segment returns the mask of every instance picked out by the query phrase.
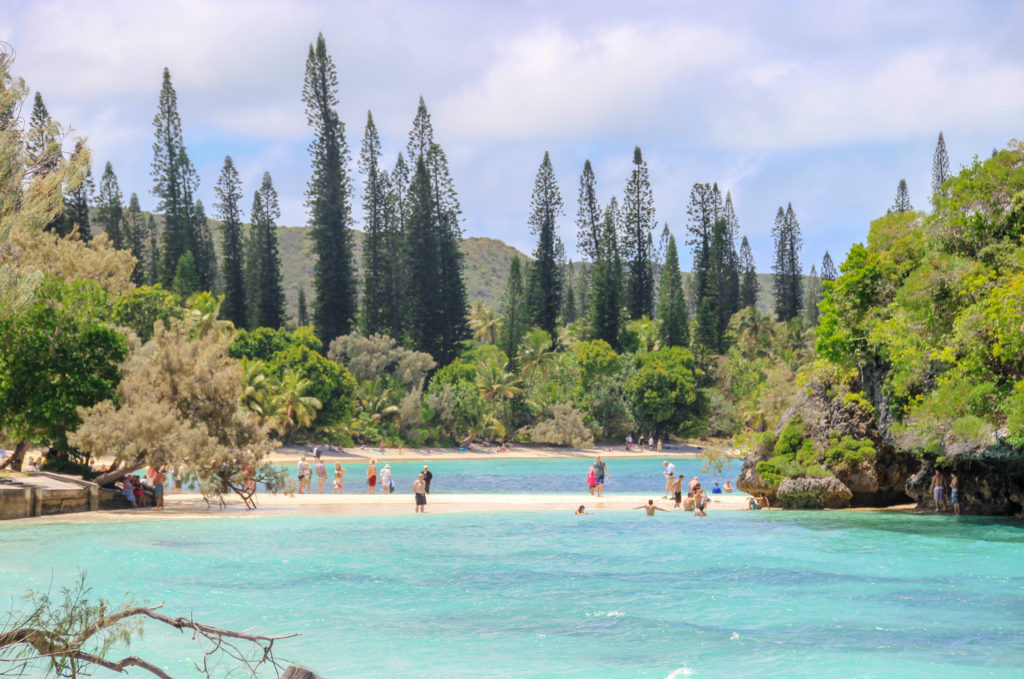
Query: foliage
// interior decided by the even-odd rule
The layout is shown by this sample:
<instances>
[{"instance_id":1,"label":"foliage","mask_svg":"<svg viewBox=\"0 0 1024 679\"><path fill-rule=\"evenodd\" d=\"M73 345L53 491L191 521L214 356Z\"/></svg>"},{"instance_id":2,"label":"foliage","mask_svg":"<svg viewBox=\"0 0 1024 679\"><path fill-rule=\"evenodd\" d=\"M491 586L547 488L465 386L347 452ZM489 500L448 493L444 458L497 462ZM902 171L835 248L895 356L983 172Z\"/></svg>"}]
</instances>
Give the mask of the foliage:
<instances>
[{"instance_id":1,"label":"foliage","mask_svg":"<svg viewBox=\"0 0 1024 679\"><path fill-rule=\"evenodd\" d=\"M593 445L593 437L589 429L585 427L581 414L570 403L551 406L547 412L547 417L536 424L523 430L523 435L533 442L575 447L589 447Z\"/></svg>"},{"instance_id":2,"label":"foliage","mask_svg":"<svg viewBox=\"0 0 1024 679\"><path fill-rule=\"evenodd\" d=\"M698 387L699 374L692 352L679 347L669 347L641 355L639 368L626 387L626 392L641 430L652 433L656 438L664 438L671 434L686 436L698 433L703 429L706 413L706 396Z\"/></svg>"},{"instance_id":3,"label":"foliage","mask_svg":"<svg viewBox=\"0 0 1024 679\"><path fill-rule=\"evenodd\" d=\"M527 286L527 305L530 311L532 323L554 336L562 305L562 274L559 267L558 252L563 249L557 235L557 218L563 214L563 202L549 155L546 151L536 177L531 202L531 209L529 221L531 233L537 236L538 240L534 255L534 262L528 267Z\"/></svg>"},{"instance_id":4,"label":"foliage","mask_svg":"<svg viewBox=\"0 0 1024 679\"><path fill-rule=\"evenodd\" d=\"M111 308L113 322L120 326L130 328L138 337L143 344L152 337L154 324L158 321L162 321L166 327L172 318L182 318L184 311L177 296L173 293L164 289L159 284L154 286L141 286L124 295L118 296Z\"/></svg>"},{"instance_id":5,"label":"foliage","mask_svg":"<svg viewBox=\"0 0 1024 679\"><path fill-rule=\"evenodd\" d=\"M865 461L873 460L877 453L874 443L869 440L857 440L847 434L841 438L834 435L830 439L830 445L824 453L824 462L833 468L841 469L855 466Z\"/></svg>"}]
</instances>

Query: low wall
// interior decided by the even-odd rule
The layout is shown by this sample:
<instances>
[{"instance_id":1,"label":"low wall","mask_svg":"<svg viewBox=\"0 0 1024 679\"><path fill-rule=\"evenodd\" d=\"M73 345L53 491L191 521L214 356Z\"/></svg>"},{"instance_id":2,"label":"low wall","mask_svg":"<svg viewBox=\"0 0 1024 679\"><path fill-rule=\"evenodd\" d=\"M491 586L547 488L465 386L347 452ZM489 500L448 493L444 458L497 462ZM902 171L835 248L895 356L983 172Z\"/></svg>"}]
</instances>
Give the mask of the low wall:
<instances>
[{"instance_id":1,"label":"low wall","mask_svg":"<svg viewBox=\"0 0 1024 679\"><path fill-rule=\"evenodd\" d=\"M97 485L77 477L47 472L30 472L26 476L13 478L8 482L0 483L0 519L11 519L99 510L100 489Z\"/></svg>"}]
</instances>

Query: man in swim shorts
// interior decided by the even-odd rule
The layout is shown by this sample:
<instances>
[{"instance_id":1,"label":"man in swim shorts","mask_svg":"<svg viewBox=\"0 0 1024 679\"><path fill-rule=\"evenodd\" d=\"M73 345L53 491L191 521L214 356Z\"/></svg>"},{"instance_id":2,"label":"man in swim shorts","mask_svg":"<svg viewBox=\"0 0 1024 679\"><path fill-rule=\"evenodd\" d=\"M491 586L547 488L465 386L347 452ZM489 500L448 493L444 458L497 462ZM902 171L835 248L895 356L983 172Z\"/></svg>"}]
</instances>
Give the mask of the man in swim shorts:
<instances>
[{"instance_id":1,"label":"man in swim shorts","mask_svg":"<svg viewBox=\"0 0 1024 679\"><path fill-rule=\"evenodd\" d=\"M945 497L944 490L945 481L941 472L937 468L932 479L932 488L935 507L934 512L940 512L940 504L943 511L945 510Z\"/></svg>"},{"instance_id":2,"label":"man in swim shorts","mask_svg":"<svg viewBox=\"0 0 1024 679\"><path fill-rule=\"evenodd\" d=\"M419 474L414 482L412 487L415 497L415 508L414 513L424 513L426 502L425 483L423 474Z\"/></svg>"},{"instance_id":3,"label":"man in swim shorts","mask_svg":"<svg viewBox=\"0 0 1024 679\"><path fill-rule=\"evenodd\" d=\"M952 474L950 483L951 493L951 502L954 515L960 515L960 503L959 480L957 474Z\"/></svg>"},{"instance_id":4,"label":"man in swim shorts","mask_svg":"<svg viewBox=\"0 0 1024 679\"><path fill-rule=\"evenodd\" d=\"M654 500L650 499L647 505L642 505L633 509L645 509L647 516L653 517L655 511L668 511L654 505Z\"/></svg>"}]
</instances>

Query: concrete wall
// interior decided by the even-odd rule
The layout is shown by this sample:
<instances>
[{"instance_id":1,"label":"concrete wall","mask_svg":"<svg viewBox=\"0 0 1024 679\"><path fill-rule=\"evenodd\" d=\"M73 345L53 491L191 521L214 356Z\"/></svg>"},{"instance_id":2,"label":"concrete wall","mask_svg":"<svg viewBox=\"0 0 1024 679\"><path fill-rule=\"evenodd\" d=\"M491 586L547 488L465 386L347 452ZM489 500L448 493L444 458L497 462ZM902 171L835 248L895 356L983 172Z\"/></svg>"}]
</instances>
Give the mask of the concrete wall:
<instances>
[{"instance_id":1,"label":"concrete wall","mask_svg":"<svg viewBox=\"0 0 1024 679\"><path fill-rule=\"evenodd\" d=\"M12 483L0 483L0 519L12 519L96 510L99 509L99 487L95 484L76 477L46 472L33 472L24 477L12 479Z\"/></svg>"}]
</instances>

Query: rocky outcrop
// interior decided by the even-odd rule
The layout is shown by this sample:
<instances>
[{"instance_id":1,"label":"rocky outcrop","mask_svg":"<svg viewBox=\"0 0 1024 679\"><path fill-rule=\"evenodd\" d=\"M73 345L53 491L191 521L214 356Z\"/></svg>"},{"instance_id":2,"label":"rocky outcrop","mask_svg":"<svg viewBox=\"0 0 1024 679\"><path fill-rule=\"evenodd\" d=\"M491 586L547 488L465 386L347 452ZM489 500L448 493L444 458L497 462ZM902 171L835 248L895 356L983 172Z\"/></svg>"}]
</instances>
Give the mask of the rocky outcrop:
<instances>
[{"instance_id":1,"label":"rocky outcrop","mask_svg":"<svg viewBox=\"0 0 1024 679\"><path fill-rule=\"evenodd\" d=\"M953 448L946 457L947 466L944 470L946 511L951 511L949 482L952 474L956 474L959 482L961 514L1018 516L1024 514L1024 455L999 443L988 447L963 450ZM935 469L931 463L923 467L906 482L906 493L917 501L917 509L931 511L935 509L932 487L932 479Z\"/></svg>"},{"instance_id":2,"label":"rocky outcrop","mask_svg":"<svg viewBox=\"0 0 1024 679\"><path fill-rule=\"evenodd\" d=\"M777 491L777 499L785 509L837 509L849 506L853 494L848 487L835 477L825 477L823 478L810 478L788 479L780 484Z\"/></svg>"},{"instance_id":3,"label":"rocky outcrop","mask_svg":"<svg viewBox=\"0 0 1024 679\"><path fill-rule=\"evenodd\" d=\"M746 456L736 481L736 487L741 491L753 495L765 494L772 503L776 498L776 489L765 482L756 471L756 464L763 460L769 459L772 451L756 450Z\"/></svg>"}]
</instances>

